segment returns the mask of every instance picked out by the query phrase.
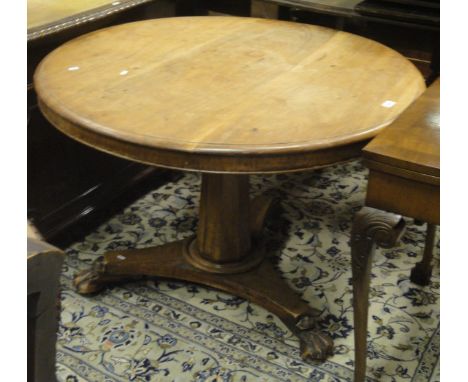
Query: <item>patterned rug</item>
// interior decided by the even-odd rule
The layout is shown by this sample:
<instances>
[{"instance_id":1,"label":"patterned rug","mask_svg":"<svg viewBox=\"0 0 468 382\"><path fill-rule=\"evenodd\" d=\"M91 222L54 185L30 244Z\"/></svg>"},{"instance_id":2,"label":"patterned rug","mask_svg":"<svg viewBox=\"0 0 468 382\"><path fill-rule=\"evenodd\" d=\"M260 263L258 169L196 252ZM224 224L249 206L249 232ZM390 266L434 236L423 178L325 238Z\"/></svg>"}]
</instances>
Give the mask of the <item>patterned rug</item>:
<instances>
[{"instance_id":1,"label":"patterned rug","mask_svg":"<svg viewBox=\"0 0 468 382\"><path fill-rule=\"evenodd\" d=\"M283 212L280 218L270 223L266 231L269 253L278 257L278 265L291 287L313 306L323 310L321 327L335 339L335 353L327 362L311 365L304 363L299 356L297 340L279 319L265 310L240 298L197 285L175 281L147 280L109 288L97 296L83 297L75 293L71 285L72 275L79 270L88 267L97 256L108 250L152 246L191 236L196 230L200 177L194 174L189 174L150 193L134 203L80 242L69 247L62 279L62 313L57 348L57 375L59 381L75 382L148 381L246 382L257 381L352 381L354 363L350 250L348 244L353 214L363 205L367 172L358 160L316 171L284 175L253 176L251 180L251 195L269 194L281 197ZM371 284L367 374L370 381L439 381L439 248L436 249L433 281L428 287L419 287L409 281L410 270L420 258L424 242L424 228L410 223L400 247L385 251L378 249L374 259Z\"/></svg>"}]
</instances>

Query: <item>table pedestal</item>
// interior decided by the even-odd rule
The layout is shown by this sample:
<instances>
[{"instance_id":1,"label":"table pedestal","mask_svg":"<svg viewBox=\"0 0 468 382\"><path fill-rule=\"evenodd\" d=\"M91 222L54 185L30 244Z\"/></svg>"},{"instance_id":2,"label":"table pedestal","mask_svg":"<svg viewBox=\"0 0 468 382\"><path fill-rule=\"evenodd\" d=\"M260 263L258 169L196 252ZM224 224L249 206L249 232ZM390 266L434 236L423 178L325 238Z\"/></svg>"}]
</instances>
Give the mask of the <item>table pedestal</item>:
<instances>
[{"instance_id":1,"label":"table pedestal","mask_svg":"<svg viewBox=\"0 0 468 382\"><path fill-rule=\"evenodd\" d=\"M261 234L265 220L277 204L273 198L260 196L250 201L248 175L203 174L197 236L156 247L140 249L108 252L97 260L91 269L83 271L76 275L74 282L79 293L85 294L96 293L108 284L145 276L153 276L178 279L210 286L247 299L269 310L278 316L300 339L301 354L304 360L322 360L332 354L333 344L331 338L315 329L318 312L303 301L289 287L269 260L264 258L265 253Z\"/></svg>"}]
</instances>

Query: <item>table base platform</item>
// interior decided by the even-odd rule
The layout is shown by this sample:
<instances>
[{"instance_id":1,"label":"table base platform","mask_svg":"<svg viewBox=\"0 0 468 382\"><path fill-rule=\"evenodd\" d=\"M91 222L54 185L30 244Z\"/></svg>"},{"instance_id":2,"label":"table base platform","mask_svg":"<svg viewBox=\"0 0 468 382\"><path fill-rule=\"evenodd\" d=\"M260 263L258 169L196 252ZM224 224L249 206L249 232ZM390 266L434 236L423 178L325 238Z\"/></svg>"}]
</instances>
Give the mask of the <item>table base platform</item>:
<instances>
[{"instance_id":1,"label":"table base platform","mask_svg":"<svg viewBox=\"0 0 468 382\"><path fill-rule=\"evenodd\" d=\"M287 284L270 260L266 257L261 232L265 221L279 205L273 198L263 196L250 200L248 195L249 185L247 175L203 174L200 204L200 217L197 236L155 247L134 250L112 251L99 258L89 270L85 270L76 275L74 283L79 293L84 294L96 293L109 284L127 281L144 276L169 278L192 282L215 288L242 297L267 309L278 316L300 340L301 356L306 361L323 360L333 352L333 342L331 338L317 329L318 310L312 308L297 295Z\"/></svg>"}]
</instances>

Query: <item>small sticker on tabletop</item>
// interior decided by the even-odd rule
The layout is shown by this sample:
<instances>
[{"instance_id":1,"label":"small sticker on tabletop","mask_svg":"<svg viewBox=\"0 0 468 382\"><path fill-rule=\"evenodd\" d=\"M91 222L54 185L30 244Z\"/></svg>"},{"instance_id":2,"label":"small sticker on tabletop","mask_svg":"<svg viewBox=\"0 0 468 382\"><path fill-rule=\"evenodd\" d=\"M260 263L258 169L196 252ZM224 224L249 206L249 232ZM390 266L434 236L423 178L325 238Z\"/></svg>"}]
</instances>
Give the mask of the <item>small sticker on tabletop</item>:
<instances>
[{"instance_id":1,"label":"small sticker on tabletop","mask_svg":"<svg viewBox=\"0 0 468 382\"><path fill-rule=\"evenodd\" d=\"M382 107L389 108L393 107L396 103L396 102L391 100L388 100L384 101L381 105Z\"/></svg>"}]
</instances>

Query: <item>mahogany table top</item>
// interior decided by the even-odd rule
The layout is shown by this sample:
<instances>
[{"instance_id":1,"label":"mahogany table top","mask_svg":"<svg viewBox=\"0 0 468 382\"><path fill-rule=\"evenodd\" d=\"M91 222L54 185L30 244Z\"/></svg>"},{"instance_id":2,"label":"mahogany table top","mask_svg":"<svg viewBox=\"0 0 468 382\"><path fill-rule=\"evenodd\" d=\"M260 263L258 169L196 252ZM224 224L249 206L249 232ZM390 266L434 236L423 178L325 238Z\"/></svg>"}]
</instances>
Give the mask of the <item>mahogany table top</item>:
<instances>
[{"instance_id":1,"label":"mahogany table top","mask_svg":"<svg viewBox=\"0 0 468 382\"><path fill-rule=\"evenodd\" d=\"M93 32L70 41L49 54L40 64L35 75L35 85L41 109L49 120L63 132L82 142L110 153L145 163L189 170L242 173L291 171L315 167L356 155L363 144L390 123L425 90L424 81L417 69L399 53L374 41L347 33L317 26L273 20L235 17L186 17L150 20L120 25Z\"/></svg>"}]
</instances>

